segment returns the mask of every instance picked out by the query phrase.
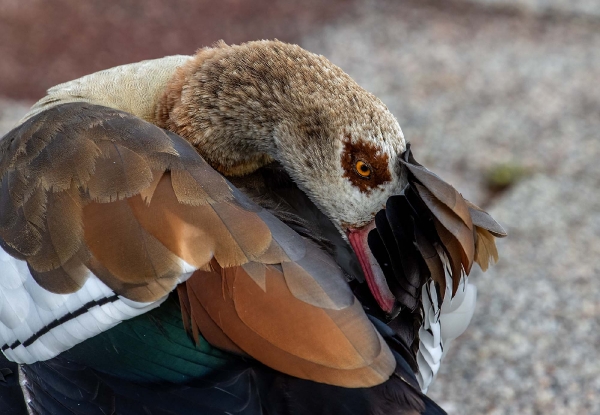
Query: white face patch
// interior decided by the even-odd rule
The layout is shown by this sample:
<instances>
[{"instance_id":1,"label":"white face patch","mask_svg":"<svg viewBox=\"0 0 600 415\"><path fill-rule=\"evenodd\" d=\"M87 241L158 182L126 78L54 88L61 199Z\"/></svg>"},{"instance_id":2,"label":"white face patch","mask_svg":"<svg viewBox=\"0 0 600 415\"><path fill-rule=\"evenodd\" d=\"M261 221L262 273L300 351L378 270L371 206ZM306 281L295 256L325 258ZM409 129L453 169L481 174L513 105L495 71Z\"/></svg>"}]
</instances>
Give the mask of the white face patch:
<instances>
[{"instance_id":1,"label":"white face patch","mask_svg":"<svg viewBox=\"0 0 600 415\"><path fill-rule=\"evenodd\" d=\"M273 134L276 146L271 156L283 164L296 183L331 220L343 234L350 228L358 228L371 222L375 214L384 207L389 196L400 192L405 179L401 177L399 157L407 148L399 123L380 100L350 82L348 89L331 97L318 97L327 90L314 91L315 99L308 104L310 111L305 108L298 113L305 118L297 120L283 121L278 124Z\"/></svg>"},{"instance_id":2,"label":"white face patch","mask_svg":"<svg viewBox=\"0 0 600 415\"><path fill-rule=\"evenodd\" d=\"M333 173L333 180L321 186L316 186L317 193L315 197L321 207L342 231L351 228L359 228L371 222L378 211L384 207L387 200L390 196L401 191L405 178L401 176L401 169L397 169L398 159L405 148L404 140L401 136L397 136L393 143L380 138L367 140L353 138L352 134L345 134L338 142L334 158L337 164ZM368 177L364 177L359 170L364 164L369 168Z\"/></svg>"}]
</instances>

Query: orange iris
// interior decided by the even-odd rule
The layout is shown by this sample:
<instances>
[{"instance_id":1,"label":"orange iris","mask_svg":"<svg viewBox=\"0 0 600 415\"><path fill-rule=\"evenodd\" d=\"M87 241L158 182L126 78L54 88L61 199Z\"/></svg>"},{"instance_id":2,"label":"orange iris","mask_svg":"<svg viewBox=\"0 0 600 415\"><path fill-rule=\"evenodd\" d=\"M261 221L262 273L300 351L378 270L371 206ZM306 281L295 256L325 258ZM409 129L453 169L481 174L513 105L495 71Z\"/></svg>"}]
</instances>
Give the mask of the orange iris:
<instances>
[{"instance_id":1,"label":"orange iris","mask_svg":"<svg viewBox=\"0 0 600 415\"><path fill-rule=\"evenodd\" d=\"M363 161L359 160L360 161L357 161L355 165L356 171L360 176L364 178L368 178L371 174L371 167Z\"/></svg>"}]
</instances>

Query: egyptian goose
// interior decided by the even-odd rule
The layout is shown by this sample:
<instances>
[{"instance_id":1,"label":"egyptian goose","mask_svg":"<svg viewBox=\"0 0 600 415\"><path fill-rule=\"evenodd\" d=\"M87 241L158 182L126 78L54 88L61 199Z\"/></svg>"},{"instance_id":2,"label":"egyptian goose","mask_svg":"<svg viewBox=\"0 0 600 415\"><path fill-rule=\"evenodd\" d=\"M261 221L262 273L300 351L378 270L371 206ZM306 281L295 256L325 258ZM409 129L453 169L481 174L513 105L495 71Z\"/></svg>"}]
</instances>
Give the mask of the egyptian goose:
<instances>
[{"instance_id":1,"label":"egyptian goose","mask_svg":"<svg viewBox=\"0 0 600 415\"><path fill-rule=\"evenodd\" d=\"M279 41L261 41L232 46L221 43L190 56L174 56L113 68L53 87L0 142L0 347L7 360L18 363L22 387L30 414L439 414L444 412L423 394L437 371L446 343L465 329L474 310L475 292L465 279L475 261L484 269L498 258L494 239L506 233L489 215L462 198L456 190L416 162L396 120L381 101L358 86L347 74L323 57ZM8 363L0 380L17 388L15 368Z\"/></svg>"}]
</instances>

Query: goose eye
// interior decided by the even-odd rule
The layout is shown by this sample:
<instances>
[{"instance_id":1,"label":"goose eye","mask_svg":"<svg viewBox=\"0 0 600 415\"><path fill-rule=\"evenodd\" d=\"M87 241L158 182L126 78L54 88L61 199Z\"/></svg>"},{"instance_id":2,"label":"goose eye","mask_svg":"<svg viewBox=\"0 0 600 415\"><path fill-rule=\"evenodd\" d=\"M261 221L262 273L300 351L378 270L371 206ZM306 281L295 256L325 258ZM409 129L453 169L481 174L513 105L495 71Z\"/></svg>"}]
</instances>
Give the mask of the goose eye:
<instances>
[{"instance_id":1,"label":"goose eye","mask_svg":"<svg viewBox=\"0 0 600 415\"><path fill-rule=\"evenodd\" d=\"M371 167L363 161L360 160L356 162L355 167L357 173L363 178L369 178L371 174Z\"/></svg>"}]
</instances>

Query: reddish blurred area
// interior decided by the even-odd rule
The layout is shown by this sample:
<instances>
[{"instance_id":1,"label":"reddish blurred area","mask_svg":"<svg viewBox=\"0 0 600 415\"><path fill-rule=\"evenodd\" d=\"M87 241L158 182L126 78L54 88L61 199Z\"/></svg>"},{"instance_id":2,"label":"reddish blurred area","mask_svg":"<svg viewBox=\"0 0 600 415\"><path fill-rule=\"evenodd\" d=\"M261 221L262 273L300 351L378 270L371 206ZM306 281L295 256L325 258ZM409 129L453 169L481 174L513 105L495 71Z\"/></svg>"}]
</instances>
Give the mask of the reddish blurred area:
<instances>
[{"instance_id":1,"label":"reddish blurred area","mask_svg":"<svg viewBox=\"0 0 600 415\"><path fill-rule=\"evenodd\" d=\"M298 42L302 35L350 10L355 0L306 0L302 1L282 0L123 0L117 1L95 0L0 0L0 96L21 99L36 99L41 97L49 87L99 70L122 64L174 54L191 54L197 49L222 39L229 43L238 43L250 40L276 38L289 42Z\"/></svg>"}]
</instances>

